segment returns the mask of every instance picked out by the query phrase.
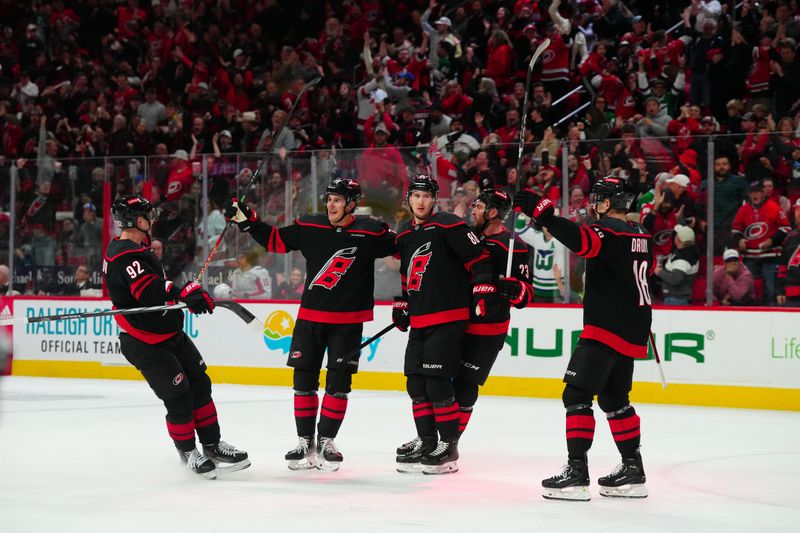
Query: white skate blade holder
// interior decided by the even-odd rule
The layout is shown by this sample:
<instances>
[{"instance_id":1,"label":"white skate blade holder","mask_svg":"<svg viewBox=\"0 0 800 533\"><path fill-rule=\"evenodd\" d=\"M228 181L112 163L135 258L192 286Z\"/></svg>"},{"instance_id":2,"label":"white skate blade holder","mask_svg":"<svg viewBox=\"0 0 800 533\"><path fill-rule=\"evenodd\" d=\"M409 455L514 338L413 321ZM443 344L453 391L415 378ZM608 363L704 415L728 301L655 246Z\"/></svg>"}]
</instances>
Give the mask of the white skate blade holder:
<instances>
[{"instance_id":1,"label":"white skate blade holder","mask_svg":"<svg viewBox=\"0 0 800 533\"><path fill-rule=\"evenodd\" d=\"M422 465L422 470L424 474L429 475L436 475L449 474L458 472L458 468L457 461L453 461L439 465Z\"/></svg>"},{"instance_id":2,"label":"white skate blade holder","mask_svg":"<svg viewBox=\"0 0 800 533\"><path fill-rule=\"evenodd\" d=\"M591 501L591 496L588 486L575 486L562 489L547 488L543 488L542 496L546 499L556 500L577 501Z\"/></svg>"},{"instance_id":3,"label":"white skate blade holder","mask_svg":"<svg viewBox=\"0 0 800 533\"><path fill-rule=\"evenodd\" d=\"M407 463L396 462L396 471L400 473L420 474L423 473L423 468L420 462L418 460L417 462Z\"/></svg>"},{"instance_id":4,"label":"white skate blade holder","mask_svg":"<svg viewBox=\"0 0 800 533\"><path fill-rule=\"evenodd\" d=\"M215 462L217 473L225 474L237 471L243 470L251 466L251 463L249 459L245 459L245 460L235 463Z\"/></svg>"},{"instance_id":5,"label":"white skate blade holder","mask_svg":"<svg viewBox=\"0 0 800 533\"><path fill-rule=\"evenodd\" d=\"M611 487L601 486L599 491L601 496L613 498L646 498L649 494L644 484L629 484L618 487Z\"/></svg>"},{"instance_id":6,"label":"white skate blade holder","mask_svg":"<svg viewBox=\"0 0 800 533\"><path fill-rule=\"evenodd\" d=\"M341 462L333 461L327 461L323 459L319 458L316 465L317 469L321 471L332 472L338 471L341 465Z\"/></svg>"},{"instance_id":7,"label":"white skate blade holder","mask_svg":"<svg viewBox=\"0 0 800 533\"><path fill-rule=\"evenodd\" d=\"M299 460L291 460L287 461L287 465L289 469L295 471L317 469L316 456L312 455Z\"/></svg>"}]
</instances>

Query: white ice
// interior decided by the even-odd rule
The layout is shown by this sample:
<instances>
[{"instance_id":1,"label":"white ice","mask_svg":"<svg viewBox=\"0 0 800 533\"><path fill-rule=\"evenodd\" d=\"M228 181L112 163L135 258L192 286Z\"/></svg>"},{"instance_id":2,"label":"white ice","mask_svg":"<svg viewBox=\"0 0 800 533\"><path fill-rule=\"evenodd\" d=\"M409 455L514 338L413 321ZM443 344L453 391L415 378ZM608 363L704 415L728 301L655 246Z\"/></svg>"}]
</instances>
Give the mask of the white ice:
<instances>
[{"instance_id":1,"label":"white ice","mask_svg":"<svg viewBox=\"0 0 800 533\"><path fill-rule=\"evenodd\" d=\"M296 443L289 388L216 385L214 393L225 440L249 451L253 467L213 481L197 479L184 471L166 434L162 407L144 382L9 377L0 381L0 532L227 532L342 531L513 532L666 531L677 533L704 531L800 531L800 417L799 413L646 405L636 405L642 418L644 458L650 497L643 500L611 500L599 496L594 481L617 465L618 457L606 424L598 413L596 439L590 454L593 500L587 503L547 501L540 496L540 480L560 470L565 458L563 409L559 401L482 396L462 442L459 474L435 477L394 472L394 448L414 435L409 402L402 392L353 392L338 444L346 459L338 473L288 471L282 455Z\"/></svg>"}]
</instances>

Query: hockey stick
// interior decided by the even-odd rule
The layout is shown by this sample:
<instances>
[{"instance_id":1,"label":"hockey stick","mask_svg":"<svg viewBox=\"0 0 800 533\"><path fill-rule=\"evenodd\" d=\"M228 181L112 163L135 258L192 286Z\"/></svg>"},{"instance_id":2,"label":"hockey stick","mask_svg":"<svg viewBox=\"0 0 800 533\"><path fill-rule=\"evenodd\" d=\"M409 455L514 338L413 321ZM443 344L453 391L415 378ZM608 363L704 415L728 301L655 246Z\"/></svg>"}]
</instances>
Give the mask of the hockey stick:
<instances>
[{"instance_id":1,"label":"hockey stick","mask_svg":"<svg viewBox=\"0 0 800 533\"><path fill-rule=\"evenodd\" d=\"M185 309L188 305L182 302L174 304L146 307L123 309L115 309L100 311L68 313L67 314L23 317L10 317L0 318L0 326L5 326L17 324L29 324L65 320L83 319L88 318L121 315L132 315ZM242 305L234 301L228 300L216 300L215 304L222 308L228 309L247 324L262 333L262 326L260 321Z\"/></svg>"},{"instance_id":2,"label":"hockey stick","mask_svg":"<svg viewBox=\"0 0 800 533\"><path fill-rule=\"evenodd\" d=\"M667 387L667 383L659 355L657 349L653 333L652 334L652 330L649 334L649 338L650 344L652 348L659 373L660 378L663 389Z\"/></svg>"},{"instance_id":3,"label":"hockey stick","mask_svg":"<svg viewBox=\"0 0 800 533\"><path fill-rule=\"evenodd\" d=\"M357 348L353 349L337 360L337 369L346 369L355 357L362 349L368 346L373 342L381 337L396 327L395 323L391 323L376 334L360 344ZM336 381L337 390L340 390L339 386L345 378L346 372L342 372L341 375L337 375L335 379Z\"/></svg>"},{"instance_id":4,"label":"hockey stick","mask_svg":"<svg viewBox=\"0 0 800 533\"><path fill-rule=\"evenodd\" d=\"M537 48L534 52L528 66L526 79L525 92L523 103L523 114L518 145L518 157L516 165L516 179L514 189L515 195L519 188L521 177L522 156L524 148L527 119L529 114L528 107L528 98L530 90L531 77L533 68L541 55L550 45L550 39L545 39ZM506 278L511 277L512 259L515 241L515 226L512 224L511 236L509 240L508 251L508 256L506 268Z\"/></svg>"},{"instance_id":5,"label":"hockey stick","mask_svg":"<svg viewBox=\"0 0 800 533\"><path fill-rule=\"evenodd\" d=\"M214 244L202 266L195 277L195 281L199 283L203 276L212 259L215 255L222 242L224 237L228 230L234 223L233 221L228 221ZM262 168L266 168L268 166L272 150L269 150L262 160L241 194L239 199L244 199L254 185L261 173ZM290 110L283 128L287 127L295 111L298 104L306 91L319 83L322 77L318 77L305 84L303 88L298 95ZM284 132L282 128L281 134Z\"/></svg>"}]
</instances>

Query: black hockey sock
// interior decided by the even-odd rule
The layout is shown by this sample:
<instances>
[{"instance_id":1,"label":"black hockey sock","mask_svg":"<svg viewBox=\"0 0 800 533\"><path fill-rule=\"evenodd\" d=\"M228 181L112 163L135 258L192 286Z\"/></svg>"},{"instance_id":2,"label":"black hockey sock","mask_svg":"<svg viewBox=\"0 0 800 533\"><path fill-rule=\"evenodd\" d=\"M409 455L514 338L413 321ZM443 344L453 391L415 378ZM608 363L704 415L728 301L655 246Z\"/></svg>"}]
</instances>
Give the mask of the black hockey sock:
<instances>
[{"instance_id":1,"label":"black hockey sock","mask_svg":"<svg viewBox=\"0 0 800 533\"><path fill-rule=\"evenodd\" d=\"M433 409L436 426L442 440L453 440L459 436L459 405L452 397L451 399L433 403Z\"/></svg>"},{"instance_id":2,"label":"black hockey sock","mask_svg":"<svg viewBox=\"0 0 800 533\"><path fill-rule=\"evenodd\" d=\"M413 399L412 406L414 420L418 436L423 437L427 437L436 436L436 427L434 417L433 405L428 399Z\"/></svg>"},{"instance_id":3,"label":"black hockey sock","mask_svg":"<svg viewBox=\"0 0 800 533\"><path fill-rule=\"evenodd\" d=\"M191 415L180 415L176 416L167 414L166 419L166 423L169 435L172 438L177 449L181 451L190 451L195 448L195 423Z\"/></svg>"},{"instance_id":4,"label":"black hockey sock","mask_svg":"<svg viewBox=\"0 0 800 533\"><path fill-rule=\"evenodd\" d=\"M611 432L618 450L623 458L632 458L636 456L636 451L640 445L640 418L632 406L628 405L614 412L606 413Z\"/></svg>"},{"instance_id":5,"label":"black hockey sock","mask_svg":"<svg viewBox=\"0 0 800 533\"><path fill-rule=\"evenodd\" d=\"M472 415L473 410L473 406L465 407L459 407L459 432L462 433L464 432L467 426Z\"/></svg>"},{"instance_id":6,"label":"black hockey sock","mask_svg":"<svg viewBox=\"0 0 800 533\"><path fill-rule=\"evenodd\" d=\"M320 437L324 437L335 438L337 435L343 421L347 409L348 399L346 394L330 395L326 393L323 398L318 427L318 433Z\"/></svg>"},{"instance_id":7,"label":"black hockey sock","mask_svg":"<svg viewBox=\"0 0 800 533\"><path fill-rule=\"evenodd\" d=\"M318 396L316 391L302 392L297 391L294 396L294 413L297 431L298 436L313 437L315 433L315 427L319 402Z\"/></svg>"},{"instance_id":8,"label":"black hockey sock","mask_svg":"<svg viewBox=\"0 0 800 533\"><path fill-rule=\"evenodd\" d=\"M566 433L568 456L571 459L585 459L586 455L592 444L594 435L595 425L595 419L590 405L581 405L568 406L566 416Z\"/></svg>"},{"instance_id":9,"label":"black hockey sock","mask_svg":"<svg viewBox=\"0 0 800 533\"><path fill-rule=\"evenodd\" d=\"M220 428L217 413L213 400L200 407L194 409L193 414L196 432L201 443L209 445L216 444L220 441Z\"/></svg>"}]
</instances>

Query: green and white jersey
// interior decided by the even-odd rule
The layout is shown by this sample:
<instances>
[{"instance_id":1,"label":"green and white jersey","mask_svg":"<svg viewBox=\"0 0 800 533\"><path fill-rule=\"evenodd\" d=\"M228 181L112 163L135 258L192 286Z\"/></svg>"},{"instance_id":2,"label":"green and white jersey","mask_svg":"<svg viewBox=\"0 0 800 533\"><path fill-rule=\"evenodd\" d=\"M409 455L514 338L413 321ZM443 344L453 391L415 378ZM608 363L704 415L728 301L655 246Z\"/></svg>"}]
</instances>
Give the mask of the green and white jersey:
<instances>
[{"instance_id":1,"label":"green and white jersey","mask_svg":"<svg viewBox=\"0 0 800 533\"><path fill-rule=\"evenodd\" d=\"M517 231L517 236L530 246L532 262L532 284L534 288L534 300L554 301L560 298L553 266L557 265L561 276L565 276L565 266L566 248L554 238L546 239L544 233L529 226Z\"/></svg>"}]
</instances>

